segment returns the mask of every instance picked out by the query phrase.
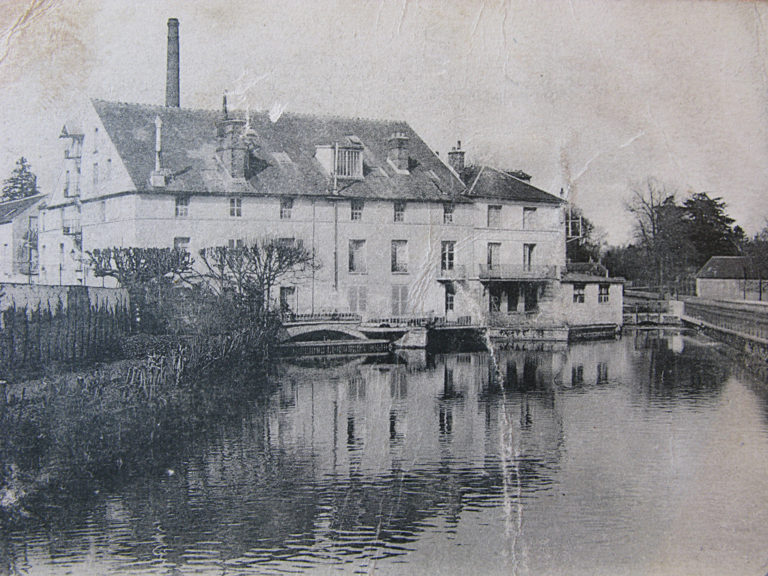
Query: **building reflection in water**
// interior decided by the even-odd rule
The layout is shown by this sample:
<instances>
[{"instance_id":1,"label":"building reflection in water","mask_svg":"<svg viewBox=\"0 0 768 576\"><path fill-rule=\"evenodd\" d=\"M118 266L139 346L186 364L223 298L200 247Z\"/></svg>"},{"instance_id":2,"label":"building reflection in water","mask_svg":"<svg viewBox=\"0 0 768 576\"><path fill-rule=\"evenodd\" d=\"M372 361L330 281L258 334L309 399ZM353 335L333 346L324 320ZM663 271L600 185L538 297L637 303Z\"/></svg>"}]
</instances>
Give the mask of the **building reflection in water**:
<instances>
[{"instance_id":1,"label":"building reflection in water","mask_svg":"<svg viewBox=\"0 0 768 576\"><path fill-rule=\"evenodd\" d=\"M584 343L553 351L499 350L493 359L488 353L426 354L405 352L385 359L353 359L337 365L302 363L282 365L278 389L264 402L255 404L241 422L222 423L216 435L189 446L174 476L148 479L125 486L113 496L83 505L83 517L56 536L57 545L78 559L93 533L120 544L121 554L108 560L120 566L179 566L190 562L189 549L200 550L200 542L216 542L216 557L246 566L285 562L312 549L317 562L341 563L370 549L372 557L403 554L437 516L456 526L461 514L549 490L566 449L563 402L590 391L625 385L642 406L676 394L695 401L716 394L725 370L692 346L676 341L672 349L664 335L642 334L622 341ZM1 538L3 554L18 558L14 545ZM34 554L49 555L43 545Z\"/></svg>"}]
</instances>

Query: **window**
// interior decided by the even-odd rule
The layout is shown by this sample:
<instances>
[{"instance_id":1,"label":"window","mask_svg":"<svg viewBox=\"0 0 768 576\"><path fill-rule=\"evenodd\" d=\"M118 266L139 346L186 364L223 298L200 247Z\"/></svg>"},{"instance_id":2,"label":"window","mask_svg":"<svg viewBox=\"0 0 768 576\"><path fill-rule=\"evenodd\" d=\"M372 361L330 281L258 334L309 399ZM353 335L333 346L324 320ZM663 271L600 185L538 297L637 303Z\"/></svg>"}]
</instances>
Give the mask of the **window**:
<instances>
[{"instance_id":1,"label":"window","mask_svg":"<svg viewBox=\"0 0 768 576\"><path fill-rule=\"evenodd\" d=\"M238 197L230 198L229 201L230 217L242 217L242 198Z\"/></svg>"},{"instance_id":2,"label":"window","mask_svg":"<svg viewBox=\"0 0 768 576\"><path fill-rule=\"evenodd\" d=\"M228 241L228 248L231 250L244 248L244 241L241 239L231 239L229 240Z\"/></svg>"},{"instance_id":3,"label":"window","mask_svg":"<svg viewBox=\"0 0 768 576\"><path fill-rule=\"evenodd\" d=\"M407 273L408 269L407 263L408 259L407 246L407 240L393 240L391 244L391 271L394 273Z\"/></svg>"},{"instance_id":4,"label":"window","mask_svg":"<svg viewBox=\"0 0 768 576\"><path fill-rule=\"evenodd\" d=\"M500 287L492 285L489 289L489 313L497 313L501 311L501 307L502 291Z\"/></svg>"},{"instance_id":5,"label":"window","mask_svg":"<svg viewBox=\"0 0 768 576\"><path fill-rule=\"evenodd\" d=\"M487 246L487 266L489 271L498 269L499 267L500 253L501 243L494 242L490 242Z\"/></svg>"},{"instance_id":6,"label":"window","mask_svg":"<svg viewBox=\"0 0 768 576\"><path fill-rule=\"evenodd\" d=\"M107 161L105 173L105 178L104 178L107 182L111 181L112 175L112 162L111 158L108 158Z\"/></svg>"},{"instance_id":7,"label":"window","mask_svg":"<svg viewBox=\"0 0 768 576\"><path fill-rule=\"evenodd\" d=\"M441 244L441 271L449 271L454 270L454 259L455 241L443 241Z\"/></svg>"},{"instance_id":8,"label":"window","mask_svg":"<svg viewBox=\"0 0 768 576\"><path fill-rule=\"evenodd\" d=\"M497 205L488 205L487 222L487 226L490 228L499 228L501 225L501 206Z\"/></svg>"},{"instance_id":9,"label":"window","mask_svg":"<svg viewBox=\"0 0 768 576\"><path fill-rule=\"evenodd\" d=\"M583 385L584 381L583 372L584 372L583 365L572 366L572 377L571 382L572 386L579 386Z\"/></svg>"},{"instance_id":10,"label":"window","mask_svg":"<svg viewBox=\"0 0 768 576\"><path fill-rule=\"evenodd\" d=\"M296 291L295 287L280 287L280 309L282 313L289 313L293 312L296 305Z\"/></svg>"},{"instance_id":11,"label":"window","mask_svg":"<svg viewBox=\"0 0 768 576\"><path fill-rule=\"evenodd\" d=\"M585 303L585 284L581 283L573 284L573 303Z\"/></svg>"},{"instance_id":12,"label":"window","mask_svg":"<svg viewBox=\"0 0 768 576\"><path fill-rule=\"evenodd\" d=\"M406 314L407 309L408 289L408 285L392 285L392 314L397 316Z\"/></svg>"},{"instance_id":13,"label":"window","mask_svg":"<svg viewBox=\"0 0 768 576\"><path fill-rule=\"evenodd\" d=\"M349 260L348 264L350 273L354 273L363 274L367 272L366 263L366 240L349 240Z\"/></svg>"},{"instance_id":14,"label":"window","mask_svg":"<svg viewBox=\"0 0 768 576\"><path fill-rule=\"evenodd\" d=\"M66 170L65 174L64 195L66 197L68 197L70 193L71 179L70 171Z\"/></svg>"},{"instance_id":15,"label":"window","mask_svg":"<svg viewBox=\"0 0 768 576\"><path fill-rule=\"evenodd\" d=\"M443 203L443 223L448 224L453 223L454 205L451 203Z\"/></svg>"},{"instance_id":16,"label":"window","mask_svg":"<svg viewBox=\"0 0 768 576\"><path fill-rule=\"evenodd\" d=\"M404 220L405 206L405 202L401 201L396 201L394 204L394 217L393 222L403 222Z\"/></svg>"},{"instance_id":17,"label":"window","mask_svg":"<svg viewBox=\"0 0 768 576\"><path fill-rule=\"evenodd\" d=\"M352 313L365 312L367 307L367 287L363 286L350 286L348 292L349 308Z\"/></svg>"},{"instance_id":18,"label":"window","mask_svg":"<svg viewBox=\"0 0 768 576\"><path fill-rule=\"evenodd\" d=\"M597 365L597 373L596 384L604 384L608 382L608 364L605 362L599 362Z\"/></svg>"},{"instance_id":19,"label":"window","mask_svg":"<svg viewBox=\"0 0 768 576\"><path fill-rule=\"evenodd\" d=\"M93 142L93 152L94 154L98 153L99 143L99 131L98 127L95 127L94 130L93 137L94 135Z\"/></svg>"},{"instance_id":20,"label":"window","mask_svg":"<svg viewBox=\"0 0 768 576\"><path fill-rule=\"evenodd\" d=\"M509 284L506 291L507 297L507 313L515 313L517 309L519 297L519 284Z\"/></svg>"},{"instance_id":21,"label":"window","mask_svg":"<svg viewBox=\"0 0 768 576\"><path fill-rule=\"evenodd\" d=\"M99 183L99 164L94 162L93 167L93 186L95 190L98 185Z\"/></svg>"},{"instance_id":22,"label":"window","mask_svg":"<svg viewBox=\"0 0 768 576\"><path fill-rule=\"evenodd\" d=\"M364 204L364 200L351 200L351 221L359 221L362 219L362 215Z\"/></svg>"},{"instance_id":23,"label":"window","mask_svg":"<svg viewBox=\"0 0 768 576\"><path fill-rule=\"evenodd\" d=\"M535 226L535 222L536 208L523 207L523 218L522 225L523 229L533 229Z\"/></svg>"},{"instance_id":24,"label":"window","mask_svg":"<svg viewBox=\"0 0 768 576\"><path fill-rule=\"evenodd\" d=\"M174 237L174 249L179 249L189 251L190 237Z\"/></svg>"},{"instance_id":25,"label":"window","mask_svg":"<svg viewBox=\"0 0 768 576\"><path fill-rule=\"evenodd\" d=\"M362 178L363 174L362 157L362 149L354 148L345 148L339 147L336 157L336 176L339 178Z\"/></svg>"},{"instance_id":26,"label":"window","mask_svg":"<svg viewBox=\"0 0 768 576\"><path fill-rule=\"evenodd\" d=\"M599 284L598 303L605 303L609 302L609 296L610 284Z\"/></svg>"},{"instance_id":27,"label":"window","mask_svg":"<svg viewBox=\"0 0 768 576\"><path fill-rule=\"evenodd\" d=\"M105 222L106 220L106 201L102 201L100 202L99 203L99 221L101 222Z\"/></svg>"},{"instance_id":28,"label":"window","mask_svg":"<svg viewBox=\"0 0 768 576\"><path fill-rule=\"evenodd\" d=\"M533 265L533 257L535 246L535 244L524 244L523 251L523 266L525 270L530 271Z\"/></svg>"},{"instance_id":29,"label":"window","mask_svg":"<svg viewBox=\"0 0 768 576\"><path fill-rule=\"evenodd\" d=\"M177 196L175 199L175 213L176 217L184 217L188 216L189 202L189 196Z\"/></svg>"},{"instance_id":30,"label":"window","mask_svg":"<svg viewBox=\"0 0 768 576\"><path fill-rule=\"evenodd\" d=\"M445 284L445 313L454 311L455 307L455 296L456 290L454 285L450 282Z\"/></svg>"},{"instance_id":31,"label":"window","mask_svg":"<svg viewBox=\"0 0 768 576\"><path fill-rule=\"evenodd\" d=\"M291 219L293 206L293 198L281 198L280 203L280 219Z\"/></svg>"}]
</instances>

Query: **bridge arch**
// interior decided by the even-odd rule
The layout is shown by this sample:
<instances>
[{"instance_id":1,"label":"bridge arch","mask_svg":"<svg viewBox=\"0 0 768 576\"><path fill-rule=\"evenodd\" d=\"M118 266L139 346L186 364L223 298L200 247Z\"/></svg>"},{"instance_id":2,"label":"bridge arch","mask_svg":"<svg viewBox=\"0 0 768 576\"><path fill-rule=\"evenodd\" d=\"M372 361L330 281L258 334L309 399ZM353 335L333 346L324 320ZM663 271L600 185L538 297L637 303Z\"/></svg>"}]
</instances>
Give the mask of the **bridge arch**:
<instances>
[{"instance_id":1,"label":"bridge arch","mask_svg":"<svg viewBox=\"0 0 768 576\"><path fill-rule=\"evenodd\" d=\"M365 334L360 331L353 326L335 323L312 323L310 324L299 324L286 326L281 338L281 342L296 341L329 340L364 340L368 339Z\"/></svg>"}]
</instances>

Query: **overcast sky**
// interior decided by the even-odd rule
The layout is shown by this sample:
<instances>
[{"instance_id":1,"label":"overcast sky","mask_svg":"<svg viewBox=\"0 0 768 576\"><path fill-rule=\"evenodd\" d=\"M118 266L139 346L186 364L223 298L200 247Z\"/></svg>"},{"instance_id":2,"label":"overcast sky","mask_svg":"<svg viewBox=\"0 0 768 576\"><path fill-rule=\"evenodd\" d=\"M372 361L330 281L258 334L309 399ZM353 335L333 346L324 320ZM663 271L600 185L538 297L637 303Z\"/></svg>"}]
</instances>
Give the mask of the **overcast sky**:
<instances>
[{"instance_id":1,"label":"overcast sky","mask_svg":"<svg viewBox=\"0 0 768 576\"><path fill-rule=\"evenodd\" d=\"M6 177L21 154L29 158L48 192L59 167L58 135L63 123L90 97L154 104L164 104L166 21L171 16L180 19L181 103L184 107L218 108L225 88L237 107L407 120L432 148L444 154L460 138L469 160L529 172L535 185L556 194L563 186L614 244L631 239L631 222L623 207L632 184L653 176L680 193L706 191L725 198L730 214L751 233L762 227L768 212L768 5L762 2L517 0L506 2L413 0L371 1L296 1L222 0L190 1L0 0L0 178Z\"/></svg>"}]
</instances>

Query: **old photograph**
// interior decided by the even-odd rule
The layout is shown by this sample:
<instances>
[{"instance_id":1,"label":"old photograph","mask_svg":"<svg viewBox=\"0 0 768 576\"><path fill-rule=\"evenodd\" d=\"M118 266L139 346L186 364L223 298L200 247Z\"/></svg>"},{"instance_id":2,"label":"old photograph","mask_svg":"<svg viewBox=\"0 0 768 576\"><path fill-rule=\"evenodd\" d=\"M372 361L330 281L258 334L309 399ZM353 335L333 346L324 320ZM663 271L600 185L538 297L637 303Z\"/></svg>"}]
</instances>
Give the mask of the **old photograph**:
<instances>
[{"instance_id":1,"label":"old photograph","mask_svg":"<svg viewBox=\"0 0 768 576\"><path fill-rule=\"evenodd\" d=\"M668 0L3 0L0 4L0 576L351 574L413 575L768 575L768 2Z\"/></svg>"}]
</instances>

